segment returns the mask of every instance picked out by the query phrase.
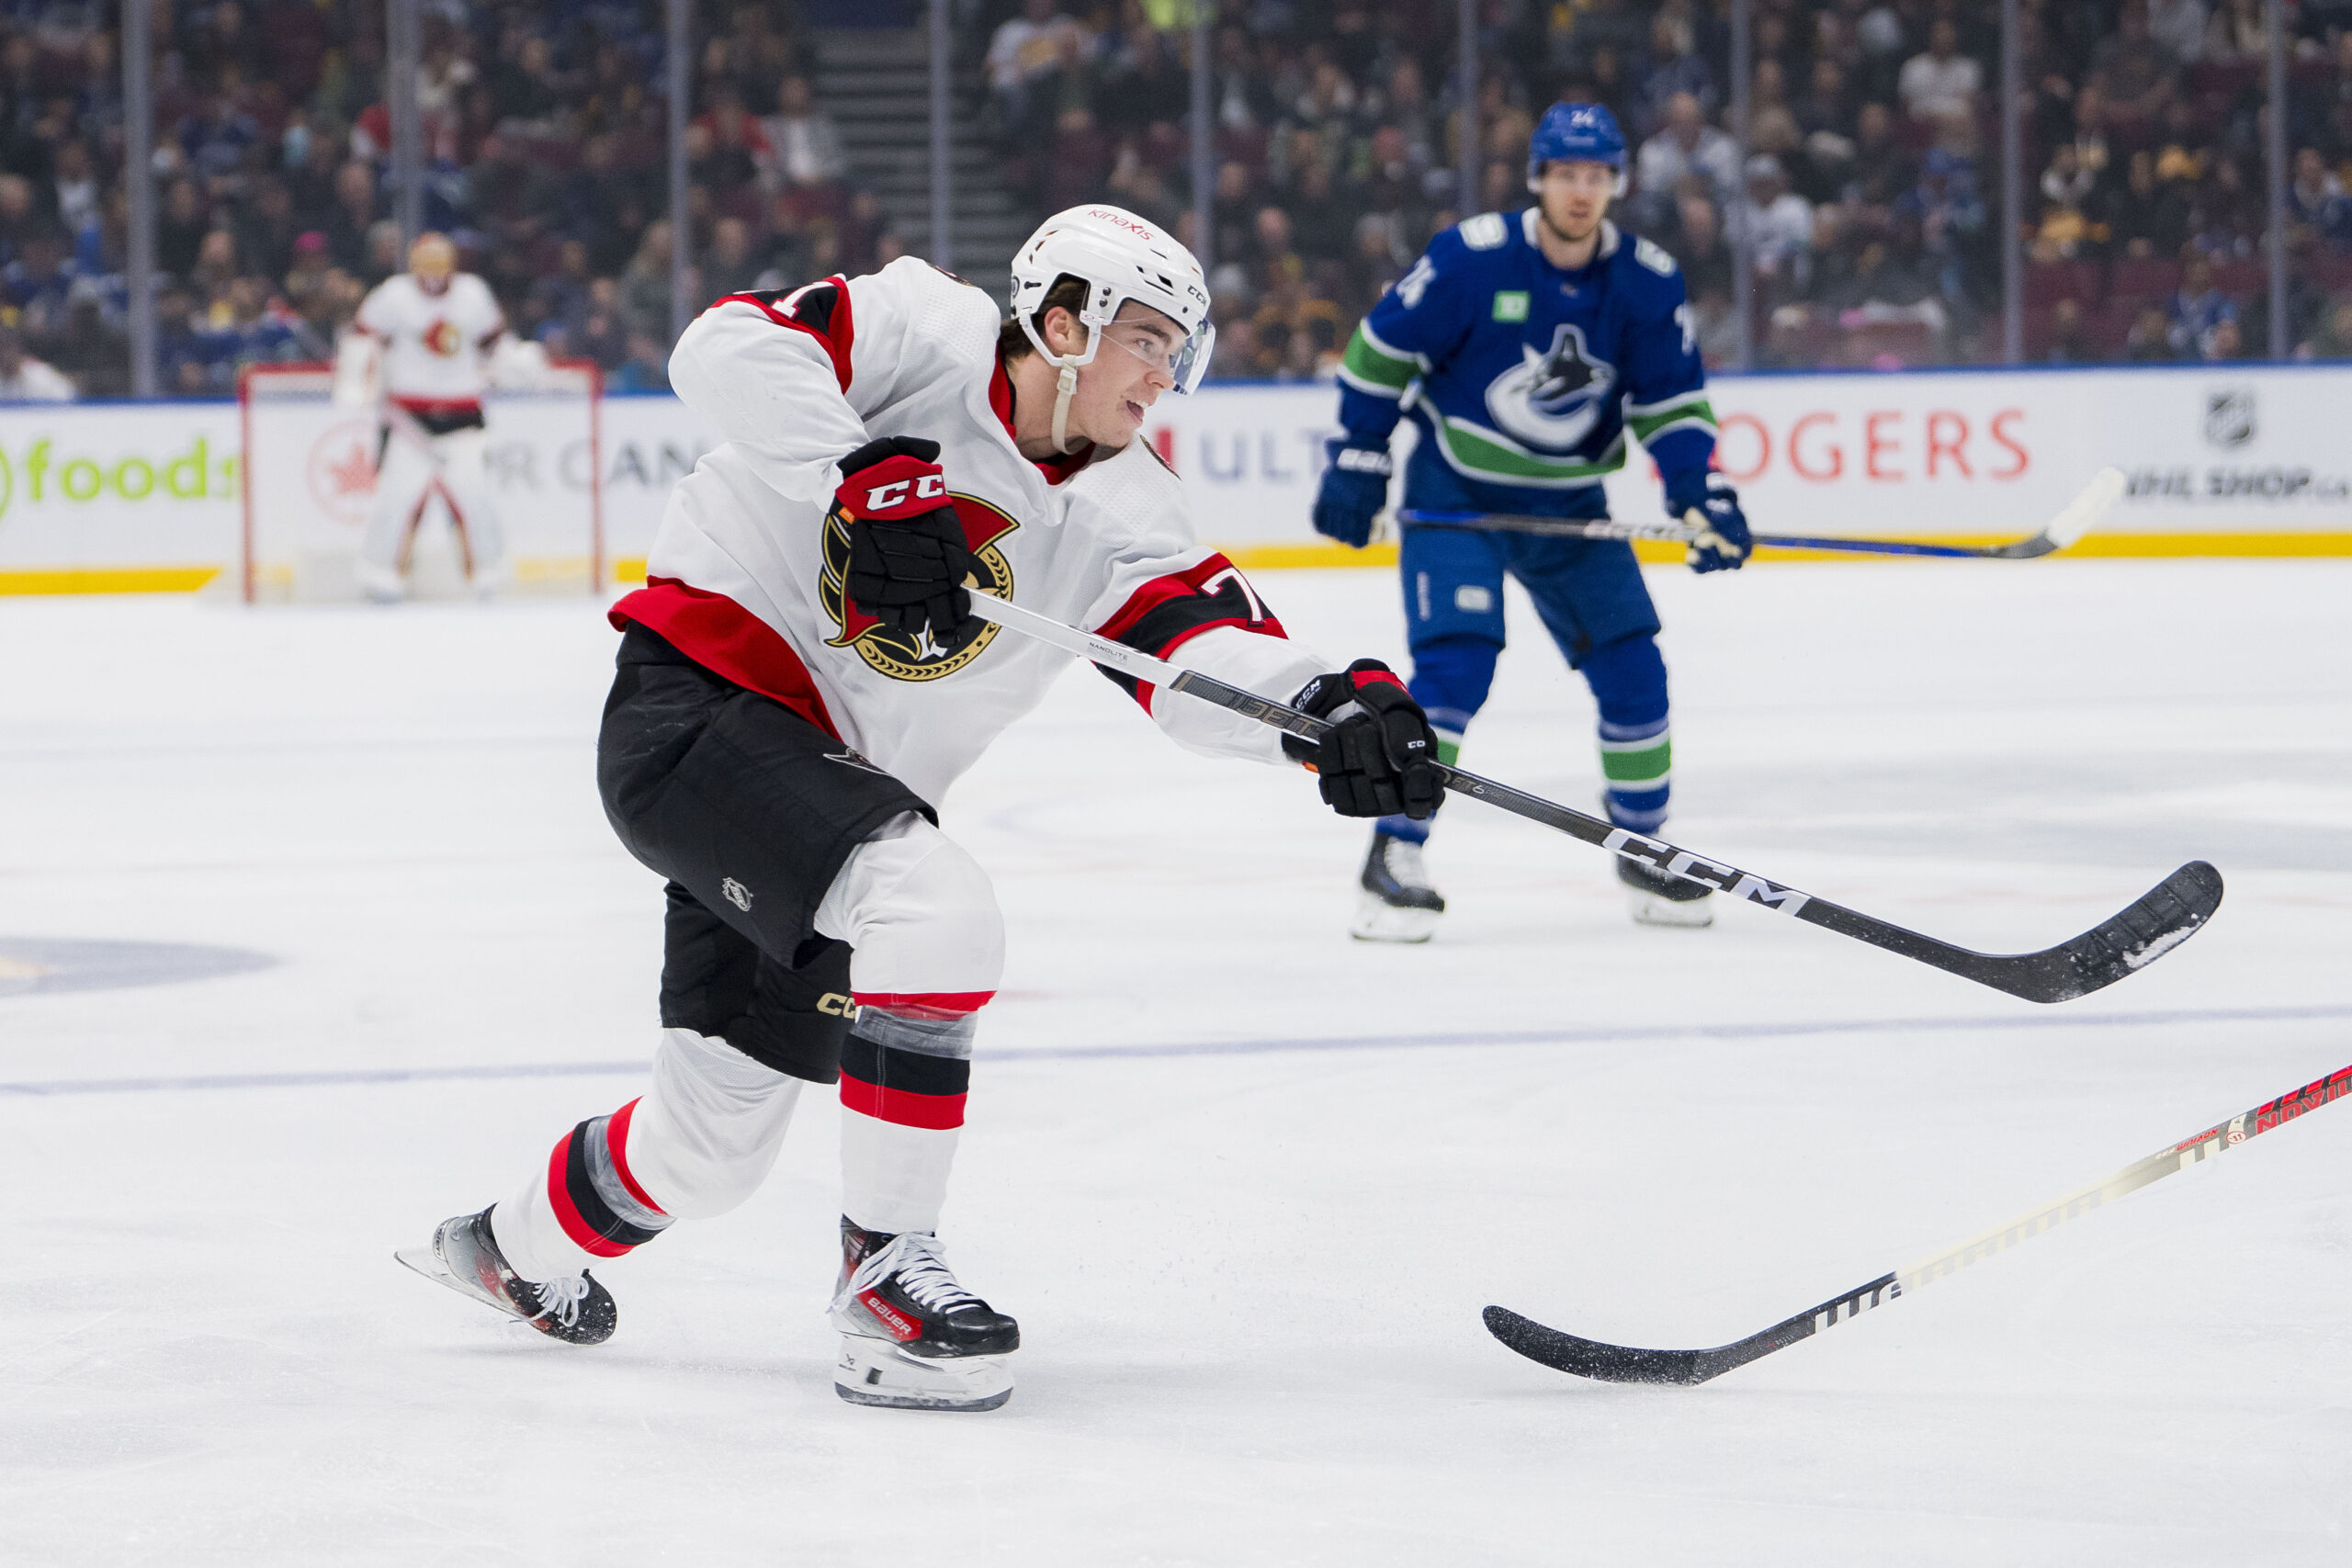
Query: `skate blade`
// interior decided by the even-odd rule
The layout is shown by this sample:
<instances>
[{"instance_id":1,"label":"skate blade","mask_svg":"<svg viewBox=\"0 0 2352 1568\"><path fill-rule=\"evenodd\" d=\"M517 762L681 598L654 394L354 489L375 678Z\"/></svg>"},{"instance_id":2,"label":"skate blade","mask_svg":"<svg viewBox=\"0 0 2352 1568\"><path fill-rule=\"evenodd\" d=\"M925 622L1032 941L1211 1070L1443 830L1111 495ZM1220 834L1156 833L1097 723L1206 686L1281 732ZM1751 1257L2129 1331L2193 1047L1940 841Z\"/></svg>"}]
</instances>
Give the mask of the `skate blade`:
<instances>
[{"instance_id":1,"label":"skate blade","mask_svg":"<svg viewBox=\"0 0 2352 1568\"><path fill-rule=\"evenodd\" d=\"M511 1303L490 1295L472 1281L458 1275L434 1247L426 1246L397 1249L394 1254L396 1260L415 1272L468 1298L486 1304L510 1320L528 1327L533 1325L515 1310Z\"/></svg>"},{"instance_id":2,"label":"skate blade","mask_svg":"<svg viewBox=\"0 0 2352 1568\"><path fill-rule=\"evenodd\" d=\"M1627 888L1628 905L1633 920L1641 924L1665 928L1701 929L1713 925L1712 898L1684 901L1671 900L1637 888Z\"/></svg>"},{"instance_id":3,"label":"skate blade","mask_svg":"<svg viewBox=\"0 0 2352 1568\"><path fill-rule=\"evenodd\" d=\"M1442 912L1425 908L1400 908L1387 904L1375 894L1362 892L1349 932L1354 940L1399 943L1426 943L1432 938Z\"/></svg>"},{"instance_id":4,"label":"skate blade","mask_svg":"<svg viewBox=\"0 0 2352 1568\"><path fill-rule=\"evenodd\" d=\"M454 1289L462 1291L466 1289L457 1279L435 1250L427 1247L397 1248L393 1255L397 1261L419 1274Z\"/></svg>"},{"instance_id":5,"label":"skate blade","mask_svg":"<svg viewBox=\"0 0 2352 1568\"><path fill-rule=\"evenodd\" d=\"M847 1403L877 1407L956 1412L989 1411L1002 1406L1012 1397L1012 1379L1006 1355L932 1359L909 1355L888 1342L846 1334L835 1371L836 1393Z\"/></svg>"}]
</instances>

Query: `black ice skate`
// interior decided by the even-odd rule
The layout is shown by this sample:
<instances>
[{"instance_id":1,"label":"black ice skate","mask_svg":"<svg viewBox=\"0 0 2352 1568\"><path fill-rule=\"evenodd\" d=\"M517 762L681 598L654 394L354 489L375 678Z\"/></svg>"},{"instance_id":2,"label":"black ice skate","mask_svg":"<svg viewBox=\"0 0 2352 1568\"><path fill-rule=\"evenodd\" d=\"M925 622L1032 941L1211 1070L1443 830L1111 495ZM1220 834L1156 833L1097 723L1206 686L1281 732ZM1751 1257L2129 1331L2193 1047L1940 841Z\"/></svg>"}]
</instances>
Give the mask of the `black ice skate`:
<instances>
[{"instance_id":1,"label":"black ice skate","mask_svg":"<svg viewBox=\"0 0 2352 1568\"><path fill-rule=\"evenodd\" d=\"M1399 942L1424 942L1430 941L1446 902L1431 886L1422 861L1421 845L1375 830L1360 878L1361 893L1350 933L1358 940Z\"/></svg>"},{"instance_id":2,"label":"black ice skate","mask_svg":"<svg viewBox=\"0 0 2352 1568\"><path fill-rule=\"evenodd\" d=\"M1712 909L1707 901L1713 889L1697 882L1668 874L1634 860L1621 856L1616 861L1618 877L1628 887L1628 903L1633 919L1639 923L1668 927L1704 928L1712 924Z\"/></svg>"},{"instance_id":3,"label":"black ice skate","mask_svg":"<svg viewBox=\"0 0 2352 1568\"><path fill-rule=\"evenodd\" d=\"M394 1255L401 1263L462 1293L481 1301L548 1336L573 1344L600 1344L611 1337L616 1325L616 1306L611 1294L586 1271L541 1283L524 1280L514 1273L498 1248L489 1224L490 1209L444 1221L436 1229L430 1248L401 1248Z\"/></svg>"},{"instance_id":4,"label":"black ice skate","mask_svg":"<svg viewBox=\"0 0 2352 1568\"><path fill-rule=\"evenodd\" d=\"M930 1233L883 1234L865 1231L842 1219L843 1266L830 1319L842 1334L842 1358L836 1368L836 1393L851 1403L891 1407L955 1411L986 1411L1002 1405L1012 1394L1012 1376L1005 1358L1020 1345L1018 1324L961 1287L941 1257L937 1239Z\"/></svg>"}]
</instances>

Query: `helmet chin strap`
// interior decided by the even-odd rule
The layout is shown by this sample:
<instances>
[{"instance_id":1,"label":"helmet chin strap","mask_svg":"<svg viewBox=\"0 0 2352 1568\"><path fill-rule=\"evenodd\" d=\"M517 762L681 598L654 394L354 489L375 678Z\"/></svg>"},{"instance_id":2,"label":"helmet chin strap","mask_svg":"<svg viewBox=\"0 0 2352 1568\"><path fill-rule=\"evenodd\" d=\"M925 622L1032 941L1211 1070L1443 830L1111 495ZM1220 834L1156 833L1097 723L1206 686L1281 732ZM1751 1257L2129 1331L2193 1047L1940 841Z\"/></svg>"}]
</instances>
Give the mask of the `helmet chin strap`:
<instances>
[{"instance_id":1,"label":"helmet chin strap","mask_svg":"<svg viewBox=\"0 0 2352 1568\"><path fill-rule=\"evenodd\" d=\"M1069 451L1067 428L1069 407L1077 387L1079 369L1085 345L1082 342L1080 351L1055 358L1058 370L1051 434L1056 455L1067 455ZM1091 333L1081 321L1081 330Z\"/></svg>"}]
</instances>

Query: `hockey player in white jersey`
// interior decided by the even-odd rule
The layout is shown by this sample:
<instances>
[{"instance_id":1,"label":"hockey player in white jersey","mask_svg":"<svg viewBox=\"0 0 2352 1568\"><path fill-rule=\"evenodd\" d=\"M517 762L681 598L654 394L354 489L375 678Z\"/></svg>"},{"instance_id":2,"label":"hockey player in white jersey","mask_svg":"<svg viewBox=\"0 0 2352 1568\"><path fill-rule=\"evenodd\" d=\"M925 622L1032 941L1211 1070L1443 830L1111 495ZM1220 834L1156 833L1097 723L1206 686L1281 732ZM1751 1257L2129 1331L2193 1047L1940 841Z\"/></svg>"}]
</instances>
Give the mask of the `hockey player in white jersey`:
<instances>
[{"instance_id":1,"label":"hockey player in white jersey","mask_svg":"<svg viewBox=\"0 0 2352 1568\"><path fill-rule=\"evenodd\" d=\"M841 1085L843 1250L831 1314L843 1339L836 1389L852 1403L941 1409L990 1409L1009 1397L1018 1325L957 1281L936 1234L969 1085L978 1017L999 986L1004 932L986 874L941 826L942 796L1001 730L1037 704L1071 659L970 615L968 592L991 593L1332 719L1334 734L1314 745L1114 676L1170 739L1202 753L1313 766L1324 798L1344 816L1428 815L1439 794L1429 724L1395 676L1371 660L1340 671L1295 643L1232 563L1193 541L1180 481L1137 434L1157 398L1197 384L1213 343L1204 278L1190 253L1130 212L1090 206L1057 214L1017 254L1011 321L978 289L910 257L870 276L719 300L687 329L670 364L678 394L724 438L673 493L651 551L647 586L614 607L623 641L599 744L599 784L609 818L627 847L668 880L661 1039L643 1096L579 1123L495 1206L450 1220L403 1260L562 1339L595 1343L612 1333L617 1312L588 1267L743 1201L769 1171L805 1081Z\"/></svg>"},{"instance_id":2,"label":"hockey player in white jersey","mask_svg":"<svg viewBox=\"0 0 2352 1568\"><path fill-rule=\"evenodd\" d=\"M525 381L545 359L537 345L511 343L500 308L486 283L478 276L456 271L456 249L445 236L426 231L411 246L409 272L393 276L369 292L338 347L334 397L349 407L379 407L382 421L373 503L357 569L360 587L372 598L389 603L403 597L418 525L436 493L446 505L470 583L478 593L489 594L503 583L507 568L503 537L486 479L483 400L495 361L501 382Z\"/></svg>"}]
</instances>

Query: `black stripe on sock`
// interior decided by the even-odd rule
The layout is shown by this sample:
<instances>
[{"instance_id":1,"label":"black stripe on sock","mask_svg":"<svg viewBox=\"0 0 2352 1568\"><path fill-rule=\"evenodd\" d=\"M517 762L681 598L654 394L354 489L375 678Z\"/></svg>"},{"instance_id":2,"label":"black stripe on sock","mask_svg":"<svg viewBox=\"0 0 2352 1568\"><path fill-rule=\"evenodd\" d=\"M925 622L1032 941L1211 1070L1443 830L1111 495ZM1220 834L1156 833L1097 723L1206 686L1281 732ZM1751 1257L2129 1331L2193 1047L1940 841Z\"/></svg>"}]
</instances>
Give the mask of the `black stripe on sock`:
<instances>
[{"instance_id":1,"label":"black stripe on sock","mask_svg":"<svg viewBox=\"0 0 2352 1568\"><path fill-rule=\"evenodd\" d=\"M607 1118L596 1118L579 1123L568 1143L565 1178L568 1195L583 1221L605 1240L630 1247L642 1246L662 1233L635 1225L616 1215L597 1190L587 1163L586 1147L589 1137L603 1137Z\"/></svg>"},{"instance_id":2,"label":"black stripe on sock","mask_svg":"<svg viewBox=\"0 0 2352 1568\"><path fill-rule=\"evenodd\" d=\"M842 1043L842 1073L862 1082L896 1090L932 1095L959 1095L968 1092L970 1065L967 1060L927 1055L883 1046L853 1030Z\"/></svg>"}]
</instances>

